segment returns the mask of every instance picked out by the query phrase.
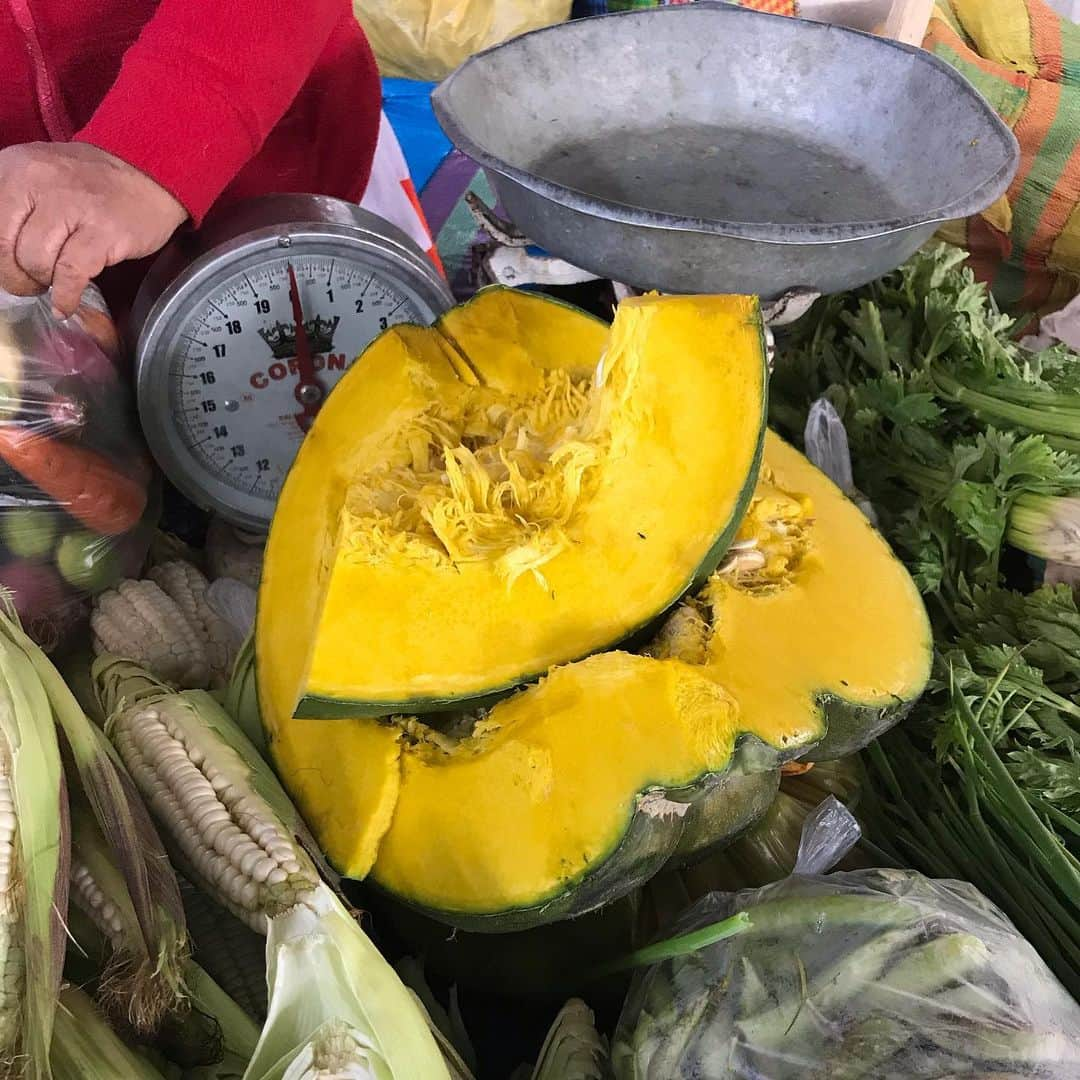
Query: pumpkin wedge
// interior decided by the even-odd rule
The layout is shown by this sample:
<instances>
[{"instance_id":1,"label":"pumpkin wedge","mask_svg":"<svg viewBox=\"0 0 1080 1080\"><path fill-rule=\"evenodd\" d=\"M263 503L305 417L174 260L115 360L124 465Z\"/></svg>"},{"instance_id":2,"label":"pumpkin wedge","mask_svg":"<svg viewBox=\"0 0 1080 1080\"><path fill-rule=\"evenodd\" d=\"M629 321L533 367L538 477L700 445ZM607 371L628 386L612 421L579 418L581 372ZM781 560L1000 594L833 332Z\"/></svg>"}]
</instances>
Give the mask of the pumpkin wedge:
<instances>
[{"instance_id":1,"label":"pumpkin wedge","mask_svg":"<svg viewBox=\"0 0 1080 1080\"><path fill-rule=\"evenodd\" d=\"M527 928L592 910L650 880L665 864L735 835L762 815L775 795L783 753L774 748L768 716L757 731L745 729L736 704L703 669L615 650L555 669L540 682L501 702L481 718L457 719L466 736L458 739L447 720L404 718L330 721L285 718L271 741L275 762L332 864L349 877L364 877L411 906L455 925L488 932Z\"/></svg>"},{"instance_id":2,"label":"pumpkin wedge","mask_svg":"<svg viewBox=\"0 0 1080 1080\"><path fill-rule=\"evenodd\" d=\"M910 575L866 517L804 456L770 431L767 436L761 478L727 563L713 577L696 604L708 617L704 658L696 643L687 658L704 661L706 669L738 702L745 717L768 712L781 746L803 748L798 755L806 761L834 760L861 749L898 721L925 689L932 665L932 636L925 608ZM672 615L671 626L686 616L685 609Z\"/></svg>"},{"instance_id":3,"label":"pumpkin wedge","mask_svg":"<svg viewBox=\"0 0 1080 1080\"><path fill-rule=\"evenodd\" d=\"M753 489L764 428L765 363L758 303L747 297L641 297L621 304L612 328L546 297L494 288L449 313L433 328L402 326L379 337L337 385L305 441L281 493L268 542L260 591L257 644L262 686L274 715L327 718L469 709L565 663L614 646L646 627L710 574L725 552Z\"/></svg>"},{"instance_id":4,"label":"pumpkin wedge","mask_svg":"<svg viewBox=\"0 0 1080 1080\"><path fill-rule=\"evenodd\" d=\"M763 813L775 795L780 764L795 757L828 759L859 749L899 719L926 686L930 665L930 633L924 606L908 574L855 506L800 454L770 433L758 485L728 557L697 595L677 606L642 655L613 651L554 668L545 678L484 712L464 715L326 720L292 718L260 656L260 699L275 762L333 865L347 877L365 878L401 903L451 925L484 932L527 929L593 910L627 894L663 867L688 863L729 840Z\"/></svg>"}]
</instances>

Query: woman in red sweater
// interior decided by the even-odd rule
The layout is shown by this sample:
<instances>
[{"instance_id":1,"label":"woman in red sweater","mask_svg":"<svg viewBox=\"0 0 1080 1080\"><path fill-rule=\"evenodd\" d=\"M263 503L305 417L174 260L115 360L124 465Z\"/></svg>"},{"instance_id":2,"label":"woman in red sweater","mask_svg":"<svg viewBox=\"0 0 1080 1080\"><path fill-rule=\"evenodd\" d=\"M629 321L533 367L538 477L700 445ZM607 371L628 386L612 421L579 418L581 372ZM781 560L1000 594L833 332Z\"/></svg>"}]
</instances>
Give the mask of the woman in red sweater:
<instances>
[{"instance_id":1,"label":"woman in red sweater","mask_svg":"<svg viewBox=\"0 0 1080 1080\"><path fill-rule=\"evenodd\" d=\"M378 132L381 98L375 62L347 0L0 0L0 288L26 296L52 286L53 305L62 314L73 313L85 284L108 268L119 267L102 281L110 303L122 311L129 304L141 273L129 263L156 253L183 222L198 224L213 205L251 195L273 192L316 192L359 201L366 186Z\"/></svg>"}]
</instances>

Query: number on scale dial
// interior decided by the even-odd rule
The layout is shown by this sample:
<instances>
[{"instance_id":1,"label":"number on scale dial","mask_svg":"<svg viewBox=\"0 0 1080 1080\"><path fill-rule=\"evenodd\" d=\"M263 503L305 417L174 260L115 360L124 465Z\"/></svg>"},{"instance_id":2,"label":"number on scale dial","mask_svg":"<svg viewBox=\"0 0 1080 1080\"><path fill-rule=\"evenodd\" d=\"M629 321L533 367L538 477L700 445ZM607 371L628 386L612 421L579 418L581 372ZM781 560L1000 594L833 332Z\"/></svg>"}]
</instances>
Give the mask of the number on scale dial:
<instances>
[{"instance_id":1,"label":"number on scale dial","mask_svg":"<svg viewBox=\"0 0 1080 1080\"><path fill-rule=\"evenodd\" d=\"M211 471L240 492L273 500L305 434L296 417L304 408L295 395L300 378L289 276L290 264L296 277L306 332L319 384L327 394L355 358L379 332L402 322L422 321L414 300L363 267L327 256L302 255L295 259L285 255L227 279L182 326L170 363L170 403L186 447Z\"/></svg>"}]
</instances>

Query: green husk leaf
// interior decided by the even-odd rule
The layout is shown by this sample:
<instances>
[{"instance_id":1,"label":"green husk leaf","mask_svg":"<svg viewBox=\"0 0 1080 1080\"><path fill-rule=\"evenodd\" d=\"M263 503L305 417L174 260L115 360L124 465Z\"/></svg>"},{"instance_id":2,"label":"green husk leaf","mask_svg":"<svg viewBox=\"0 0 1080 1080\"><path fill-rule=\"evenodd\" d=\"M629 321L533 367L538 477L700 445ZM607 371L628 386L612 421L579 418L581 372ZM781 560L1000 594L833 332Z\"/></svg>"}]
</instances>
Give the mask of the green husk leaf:
<instances>
[{"instance_id":1,"label":"green husk leaf","mask_svg":"<svg viewBox=\"0 0 1080 1080\"><path fill-rule=\"evenodd\" d=\"M189 961L184 968L192 1006L216 1020L221 1030L224 1053L234 1065L238 1061L249 1062L259 1041L260 1028L252 1019L210 975L207 971L193 961Z\"/></svg>"},{"instance_id":2,"label":"green husk leaf","mask_svg":"<svg viewBox=\"0 0 1080 1080\"><path fill-rule=\"evenodd\" d=\"M532 1080L604 1080L610 1073L610 1052L606 1041L596 1031L594 1014L581 999L571 999L561 1009L546 1037L531 1076Z\"/></svg>"},{"instance_id":3,"label":"green husk leaf","mask_svg":"<svg viewBox=\"0 0 1080 1080\"><path fill-rule=\"evenodd\" d=\"M451 1011L444 1009L432 992L424 976L422 963L416 957L403 957L394 968L404 984L412 991L426 1015L432 1031L440 1045L454 1080L469 1080L477 1067L475 1050L464 1026L457 1004L457 993L451 990Z\"/></svg>"},{"instance_id":4,"label":"green husk leaf","mask_svg":"<svg viewBox=\"0 0 1080 1080\"><path fill-rule=\"evenodd\" d=\"M163 1080L162 1074L145 1058L129 1049L110 1027L89 997L74 986L66 986L60 994L51 1049L52 1073L56 1080Z\"/></svg>"},{"instance_id":5,"label":"green husk leaf","mask_svg":"<svg viewBox=\"0 0 1080 1080\"><path fill-rule=\"evenodd\" d=\"M50 660L22 629L13 614L0 612L0 642L23 657L64 737L65 748L79 775L82 793L105 840L137 918L141 944L133 937L127 943L128 958L149 975L127 984L138 995L128 1005L129 1018L138 1030L150 1032L162 1015L181 1003L184 995L181 969L187 954L186 931L178 884L157 832L131 778L101 729L90 721Z\"/></svg>"},{"instance_id":6,"label":"green husk leaf","mask_svg":"<svg viewBox=\"0 0 1080 1080\"><path fill-rule=\"evenodd\" d=\"M449 1074L450 1080L475 1080L474 1073L458 1051L456 1045L446 1034L443 1028L433 1019L420 995L410 988L408 988L416 1006L424 1017L430 1033L438 1046Z\"/></svg>"},{"instance_id":7,"label":"green husk leaf","mask_svg":"<svg viewBox=\"0 0 1080 1080\"><path fill-rule=\"evenodd\" d=\"M0 1076L47 1080L51 1075L49 1055L65 948L63 925L66 917L70 849L67 798L56 733L47 699L25 655L0 638L0 774L5 775L11 787L10 829L13 855L6 881L0 882L0 961L3 975L3 1006L0 1027Z\"/></svg>"},{"instance_id":8,"label":"green husk leaf","mask_svg":"<svg viewBox=\"0 0 1080 1080\"><path fill-rule=\"evenodd\" d=\"M258 700L255 660L254 632L251 633L238 653L226 691L224 705L227 711L261 755L265 755L267 747Z\"/></svg>"},{"instance_id":9,"label":"green husk leaf","mask_svg":"<svg viewBox=\"0 0 1080 1080\"><path fill-rule=\"evenodd\" d=\"M449 1079L450 1074L426 1020L415 999L328 886L322 885L308 902L270 920L268 939L269 1016L244 1080L292 1080L313 1075L315 1066L338 1069L329 1075L384 1080Z\"/></svg>"}]
</instances>

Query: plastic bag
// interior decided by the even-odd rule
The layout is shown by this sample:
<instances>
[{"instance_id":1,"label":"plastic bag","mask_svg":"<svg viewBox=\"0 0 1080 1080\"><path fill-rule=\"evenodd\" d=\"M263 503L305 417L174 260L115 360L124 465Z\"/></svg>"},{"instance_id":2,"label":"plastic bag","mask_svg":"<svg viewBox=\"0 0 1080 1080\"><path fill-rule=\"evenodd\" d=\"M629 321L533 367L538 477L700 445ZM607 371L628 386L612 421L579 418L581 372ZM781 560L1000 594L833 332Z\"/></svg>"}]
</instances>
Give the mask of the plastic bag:
<instances>
[{"instance_id":1,"label":"plastic bag","mask_svg":"<svg viewBox=\"0 0 1080 1080\"><path fill-rule=\"evenodd\" d=\"M688 910L670 931L673 937L746 911L752 925L738 935L644 970L635 977L618 1025L613 1050L616 1080L731 1077L767 1080L909 1080L966 1076L1071 1080L1080 1075L1080 1008L1000 910L968 883L932 880L912 871L881 869L825 874L858 835L854 820L835 799L827 799L807 821L795 875L759 890L709 894Z\"/></svg>"},{"instance_id":2,"label":"plastic bag","mask_svg":"<svg viewBox=\"0 0 1080 1080\"><path fill-rule=\"evenodd\" d=\"M827 398L821 397L811 405L804 431L804 443L807 458L833 481L848 498L852 500L874 525L879 524L872 504L856 487L853 479L851 457L846 428L832 403Z\"/></svg>"},{"instance_id":3,"label":"plastic bag","mask_svg":"<svg viewBox=\"0 0 1080 1080\"><path fill-rule=\"evenodd\" d=\"M565 20L569 17L572 0L354 0L354 13L366 33L384 76L436 81L443 79L472 54L526 32Z\"/></svg>"},{"instance_id":4,"label":"plastic bag","mask_svg":"<svg viewBox=\"0 0 1080 1080\"><path fill-rule=\"evenodd\" d=\"M139 571L152 536L159 494L140 435L131 392L120 373L119 338L101 294L91 286L74 317L60 322L52 313L48 297L22 298L0 292L0 585L8 590L27 630L46 648L54 648L82 623L88 612L87 597Z\"/></svg>"}]
</instances>

